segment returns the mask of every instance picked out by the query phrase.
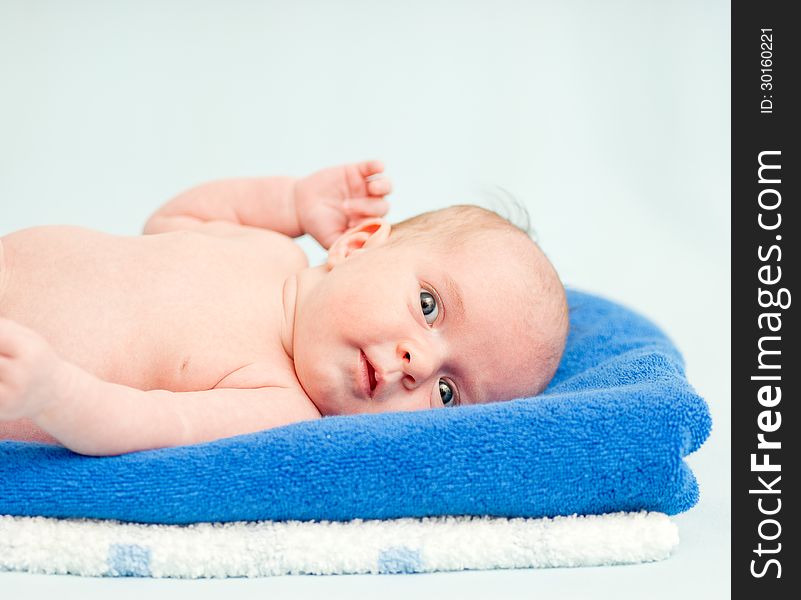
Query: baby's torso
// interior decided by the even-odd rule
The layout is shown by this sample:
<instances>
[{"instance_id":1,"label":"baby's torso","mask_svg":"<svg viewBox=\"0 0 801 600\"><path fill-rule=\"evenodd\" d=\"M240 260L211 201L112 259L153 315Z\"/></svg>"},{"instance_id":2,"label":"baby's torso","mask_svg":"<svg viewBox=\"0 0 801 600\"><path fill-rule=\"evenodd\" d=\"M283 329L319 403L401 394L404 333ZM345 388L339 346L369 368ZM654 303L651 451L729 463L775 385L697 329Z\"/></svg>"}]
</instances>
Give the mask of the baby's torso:
<instances>
[{"instance_id":1,"label":"baby's torso","mask_svg":"<svg viewBox=\"0 0 801 600\"><path fill-rule=\"evenodd\" d=\"M280 337L283 318L282 289L287 278L308 265L302 251L287 237L270 231L221 237L186 231L134 237L116 236L76 227L50 227L31 228L0 237L0 314L33 329L45 337L61 356L105 380L144 389L183 391L211 389L233 373L245 368L253 385L298 385L291 360L285 355Z\"/></svg>"}]
</instances>

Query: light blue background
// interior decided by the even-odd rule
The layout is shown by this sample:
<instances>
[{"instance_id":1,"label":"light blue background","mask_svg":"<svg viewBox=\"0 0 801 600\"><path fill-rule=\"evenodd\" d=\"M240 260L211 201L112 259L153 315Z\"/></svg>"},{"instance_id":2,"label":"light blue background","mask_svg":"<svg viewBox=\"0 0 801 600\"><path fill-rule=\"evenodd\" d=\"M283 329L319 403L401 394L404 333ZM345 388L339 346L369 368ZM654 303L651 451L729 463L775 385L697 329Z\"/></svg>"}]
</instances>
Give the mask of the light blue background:
<instances>
[{"instance_id":1,"label":"light blue background","mask_svg":"<svg viewBox=\"0 0 801 600\"><path fill-rule=\"evenodd\" d=\"M173 194L201 181L226 176L286 174L301 175L324 166L374 157L383 159L395 183L391 220L454 203L483 202L494 185L507 189L527 206L540 242L568 284L622 301L652 318L668 332L685 355L689 378L711 405L715 426L712 438L690 461L700 481L703 499L695 509L677 518L682 541L672 559L655 564L613 568L334 578L279 578L250 582L102 581L9 574L0 575L2 589L45 595L190 593L200 598L231 592L256 597L280 594L405 598L421 594L480 599L492 594L568 598L729 597L730 210L729 205L730 94L729 7L725 1L615 1L373 2L1 1L0 12L0 233L43 223L73 223L121 234L137 234L148 215ZM324 256L312 241L303 241L314 263Z\"/></svg>"}]
</instances>

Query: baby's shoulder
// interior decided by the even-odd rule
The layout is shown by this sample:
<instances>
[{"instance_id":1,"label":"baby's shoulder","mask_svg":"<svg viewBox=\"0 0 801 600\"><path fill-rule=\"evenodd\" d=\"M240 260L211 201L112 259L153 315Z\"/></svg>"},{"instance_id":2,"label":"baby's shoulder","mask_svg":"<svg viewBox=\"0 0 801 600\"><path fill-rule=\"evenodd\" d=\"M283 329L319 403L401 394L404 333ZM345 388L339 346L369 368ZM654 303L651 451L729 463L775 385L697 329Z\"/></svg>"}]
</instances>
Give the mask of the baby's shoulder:
<instances>
[{"instance_id":1,"label":"baby's shoulder","mask_svg":"<svg viewBox=\"0 0 801 600\"><path fill-rule=\"evenodd\" d=\"M289 237L278 232L254 227L236 225L229 223L217 222L209 225L210 229L204 233L223 238L236 244L250 254L255 254L266 259L273 265L286 265L293 272L303 269L308 267L308 260L302 248Z\"/></svg>"}]
</instances>

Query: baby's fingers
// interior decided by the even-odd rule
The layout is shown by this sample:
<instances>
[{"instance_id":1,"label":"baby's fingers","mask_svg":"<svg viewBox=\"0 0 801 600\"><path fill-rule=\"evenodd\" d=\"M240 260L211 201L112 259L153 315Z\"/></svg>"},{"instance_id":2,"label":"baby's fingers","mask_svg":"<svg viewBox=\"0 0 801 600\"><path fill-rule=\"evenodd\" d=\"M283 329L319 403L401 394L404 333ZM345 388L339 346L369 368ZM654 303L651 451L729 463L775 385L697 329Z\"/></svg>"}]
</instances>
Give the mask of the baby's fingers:
<instances>
[{"instance_id":1,"label":"baby's fingers","mask_svg":"<svg viewBox=\"0 0 801 600\"><path fill-rule=\"evenodd\" d=\"M378 160L370 160L359 163L356 165L358 169L361 176L365 178L378 174L383 172L384 166L382 162Z\"/></svg>"},{"instance_id":2,"label":"baby's fingers","mask_svg":"<svg viewBox=\"0 0 801 600\"><path fill-rule=\"evenodd\" d=\"M21 326L9 319L0 317L0 357L14 357L18 352Z\"/></svg>"},{"instance_id":3,"label":"baby's fingers","mask_svg":"<svg viewBox=\"0 0 801 600\"><path fill-rule=\"evenodd\" d=\"M389 194L392 190L392 185L390 180L386 178L381 178L368 181L367 184L367 191L370 196L383 196Z\"/></svg>"},{"instance_id":4,"label":"baby's fingers","mask_svg":"<svg viewBox=\"0 0 801 600\"><path fill-rule=\"evenodd\" d=\"M0 317L0 357L15 359L29 354L38 351L47 344L41 336L30 329L10 319Z\"/></svg>"},{"instance_id":5,"label":"baby's fingers","mask_svg":"<svg viewBox=\"0 0 801 600\"><path fill-rule=\"evenodd\" d=\"M355 168L359 169L359 174L363 177L369 177L372 175L377 175L384 172L384 164L379 160L366 160L357 164Z\"/></svg>"},{"instance_id":6,"label":"baby's fingers","mask_svg":"<svg viewBox=\"0 0 801 600\"><path fill-rule=\"evenodd\" d=\"M381 199L356 198L344 201L344 208L346 213L351 220L372 217L381 217L387 214L389 207L388 201Z\"/></svg>"}]
</instances>

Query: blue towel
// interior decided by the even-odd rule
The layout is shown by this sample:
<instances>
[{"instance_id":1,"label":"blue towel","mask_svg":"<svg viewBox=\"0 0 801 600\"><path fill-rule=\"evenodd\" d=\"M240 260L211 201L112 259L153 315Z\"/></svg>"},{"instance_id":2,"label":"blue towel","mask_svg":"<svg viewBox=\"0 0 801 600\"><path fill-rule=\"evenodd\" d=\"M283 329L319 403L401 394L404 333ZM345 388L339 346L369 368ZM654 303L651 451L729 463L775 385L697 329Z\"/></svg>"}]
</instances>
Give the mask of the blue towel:
<instances>
[{"instance_id":1,"label":"blue towel","mask_svg":"<svg viewBox=\"0 0 801 600\"><path fill-rule=\"evenodd\" d=\"M0 514L98 518L149 523L179 524L204 521L384 519L441 515L480 515L533 517L646 510L673 514L689 509L698 499L697 483L682 457L700 447L712 427L707 406L685 379L681 357L668 339L650 322L622 306L585 293L569 291L571 330L566 353L551 386L538 397L494 404L421 412L333 417L197 445L100 458L79 456L61 447L15 442L0 442Z\"/></svg>"}]
</instances>

